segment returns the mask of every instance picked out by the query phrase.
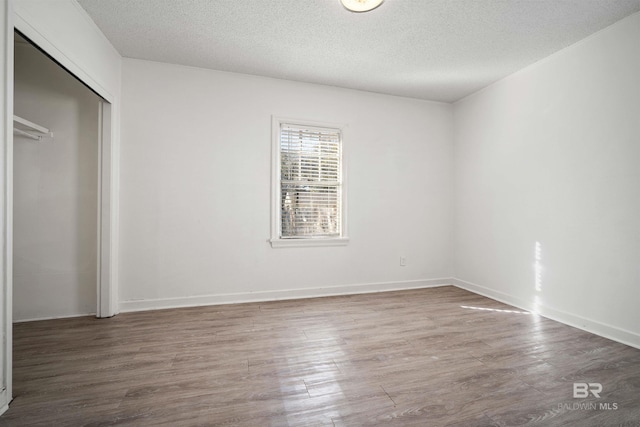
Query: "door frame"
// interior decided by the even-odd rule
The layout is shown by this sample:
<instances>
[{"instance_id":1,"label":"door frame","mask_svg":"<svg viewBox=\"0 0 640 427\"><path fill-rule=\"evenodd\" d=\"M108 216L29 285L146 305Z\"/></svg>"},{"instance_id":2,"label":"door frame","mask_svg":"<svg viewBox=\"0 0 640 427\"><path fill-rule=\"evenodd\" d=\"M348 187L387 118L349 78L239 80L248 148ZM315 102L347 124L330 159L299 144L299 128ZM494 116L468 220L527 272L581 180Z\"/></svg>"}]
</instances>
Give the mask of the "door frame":
<instances>
[{"instance_id":1,"label":"door frame","mask_svg":"<svg viewBox=\"0 0 640 427\"><path fill-rule=\"evenodd\" d=\"M0 92L4 96L0 100L0 129L2 129L2 146L0 146L0 223L3 237L0 246L1 287L0 292L0 333L2 337L0 344L0 414L6 411L12 398L12 322L13 318L12 303L12 249L9 243L12 242L12 178L13 154L13 132L8 130L13 118L13 46L14 42L13 9L10 1L2 1L0 5L0 28L3 33L0 38L5 43L0 48L0 62L2 66L0 74L4 79L2 88Z\"/></svg>"},{"instance_id":2,"label":"door frame","mask_svg":"<svg viewBox=\"0 0 640 427\"><path fill-rule=\"evenodd\" d=\"M0 222L3 238L0 242L0 332L0 414L7 410L12 397L12 334L13 312L12 308L13 276L13 134L14 36L16 30L22 34L55 62L84 84L101 98L99 109L99 149L98 230L97 289L96 316L100 318L110 317L118 313L118 231L119 227L118 208L119 191L118 174L119 163L118 128L119 100L116 94L111 93L62 52L42 34L13 10L13 0L0 0L0 31L4 32L0 38L4 43L0 57L0 75L4 74L4 97L0 97L0 128L3 134L0 146Z\"/></svg>"},{"instance_id":3,"label":"door frame","mask_svg":"<svg viewBox=\"0 0 640 427\"><path fill-rule=\"evenodd\" d=\"M113 124L111 103L101 99L99 105L99 141L98 151L99 155L98 164L99 171L98 178L98 205L97 214L98 218L97 237L97 288L96 317L105 318L114 316L117 312L117 303L114 298L114 285L112 271L114 265L112 261L113 253L113 237L112 228L114 219L112 181L114 172L113 151L113 137L112 128Z\"/></svg>"},{"instance_id":4,"label":"door frame","mask_svg":"<svg viewBox=\"0 0 640 427\"><path fill-rule=\"evenodd\" d=\"M12 51L7 60L7 66L11 72L8 84L11 90L7 92L8 116L12 121L13 111L13 69L14 65L13 54L14 30L19 32L46 55L100 97L99 114L99 133L98 220L97 298L96 305L96 317L101 318L111 317L119 312L117 300L117 267L118 225L117 204L119 192L118 179L118 160L116 118L114 106L116 98L55 46L44 36L10 8L8 27L8 42ZM8 176L6 184L6 211L10 214L13 208L12 193L13 187L12 176ZM7 233L6 246L8 267L11 263L13 239L11 235ZM8 175L13 166L13 157L4 160ZM13 136L11 131L7 139L7 152L13 148ZM7 287L12 289L12 281L7 281ZM7 223L7 229L12 227L13 223Z\"/></svg>"},{"instance_id":5,"label":"door frame","mask_svg":"<svg viewBox=\"0 0 640 427\"><path fill-rule=\"evenodd\" d=\"M111 231L113 211L112 206L112 176L113 172L112 151L112 128L113 124L111 103L103 98L102 95L52 56L39 44L21 31L16 24L14 28L39 50L51 60L86 86L99 97L98 114L98 172L97 231L96 317L101 318L111 317L116 314L112 292L111 268L112 264L112 235ZM7 269L11 268L13 253L13 220L12 216L13 202L13 135L11 131L10 139L7 137L6 160L5 164L7 172L6 183L7 234L6 232ZM10 79L12 87L10 92L11 104L7 108L10 112L11 121L13 114L13 88L14 76L12 68ZM14 67L13 45L12 52L8 61ZM12 277L7 277L8 288L13 286ZM13 42L14 33L10 35Z\"/></svg>"}]
</instances>

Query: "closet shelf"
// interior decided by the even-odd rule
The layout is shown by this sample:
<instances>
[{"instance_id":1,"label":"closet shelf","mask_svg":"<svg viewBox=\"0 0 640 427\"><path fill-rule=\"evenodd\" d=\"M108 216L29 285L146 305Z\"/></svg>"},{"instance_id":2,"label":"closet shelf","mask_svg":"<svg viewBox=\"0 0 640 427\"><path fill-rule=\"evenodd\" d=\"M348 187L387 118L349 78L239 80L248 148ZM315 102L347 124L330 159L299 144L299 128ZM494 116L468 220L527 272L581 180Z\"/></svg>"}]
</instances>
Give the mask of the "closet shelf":
<instances>
[{"instance_id":1,"label":"closet shelf","mask_svg":"<svg viewBox=\"0 0 640 427\"><path fill-rule=\"evenodd\" d=\"M53 137L53 133L47 128L32 122L19 116L13 115L14 129L14 133L23 136L36 140L41 140L45 136Z\"/></svg>"}]
</instances>

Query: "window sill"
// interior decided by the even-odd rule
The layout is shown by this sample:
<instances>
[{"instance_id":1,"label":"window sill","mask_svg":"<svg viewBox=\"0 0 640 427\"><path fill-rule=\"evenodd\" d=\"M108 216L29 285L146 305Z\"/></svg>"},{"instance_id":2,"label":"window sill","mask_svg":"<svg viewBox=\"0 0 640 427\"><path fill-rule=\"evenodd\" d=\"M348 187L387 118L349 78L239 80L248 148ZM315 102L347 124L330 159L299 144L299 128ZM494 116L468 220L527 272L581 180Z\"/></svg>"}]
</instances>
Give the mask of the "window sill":
<instances>
[{"instance_id":1,"label":"window sill","mask_svg":"<svg viewBox=\"0 0 640 427\"><path fill-rule=\"evenodd\" d=\"M317 247L340 246L346 246L350 240L346 237L341 238L331 238L301 239L271 239L270 241L272 248L301 247Z\"/></svg>"}]
</instances>

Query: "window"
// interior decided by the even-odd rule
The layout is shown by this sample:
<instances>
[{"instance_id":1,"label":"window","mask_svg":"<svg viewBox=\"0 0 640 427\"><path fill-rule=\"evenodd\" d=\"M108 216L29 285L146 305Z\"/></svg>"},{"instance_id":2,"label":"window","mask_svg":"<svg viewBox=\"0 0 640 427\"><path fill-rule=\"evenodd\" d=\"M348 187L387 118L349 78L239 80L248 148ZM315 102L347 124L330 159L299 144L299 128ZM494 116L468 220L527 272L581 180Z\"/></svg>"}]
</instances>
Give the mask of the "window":
<instances>
[{"instance_id":1,"label":"window","mask_svg":"<svg viewBox=\"0 0 640 427\"><path fill-rule=\"evenodd\" d=\"M347 242L345 230L342 138L342 130L340 126L273 118L273 191L272 195L273 213L272 235L271 242L273 247L292 246L341 245Z\"/></svg>"}]
</instances>

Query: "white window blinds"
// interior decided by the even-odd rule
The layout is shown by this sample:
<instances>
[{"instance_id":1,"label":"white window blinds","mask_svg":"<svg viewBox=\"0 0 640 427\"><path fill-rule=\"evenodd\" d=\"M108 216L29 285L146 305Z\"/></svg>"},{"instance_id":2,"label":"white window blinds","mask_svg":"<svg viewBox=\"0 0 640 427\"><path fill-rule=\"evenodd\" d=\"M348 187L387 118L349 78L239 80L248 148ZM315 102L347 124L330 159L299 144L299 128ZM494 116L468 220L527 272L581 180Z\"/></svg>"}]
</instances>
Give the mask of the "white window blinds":
<instances>
[{"instance_id":1,"label":"white window blinds","mask_svg":"<svg viewBox=\"0 0 640 427\"><path fill-rule=\"evenodd\" d=\"M280 123L280 239L301 238L341 237L342 233L342 174L341 133L340 129L323 128Z\"/></svg>"}]
</instances>

